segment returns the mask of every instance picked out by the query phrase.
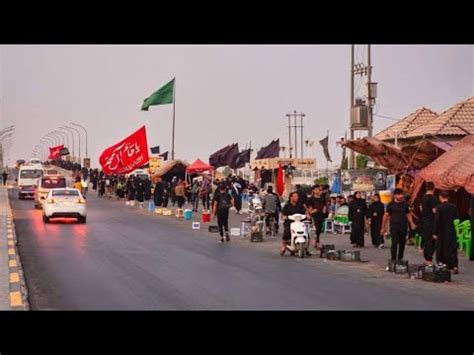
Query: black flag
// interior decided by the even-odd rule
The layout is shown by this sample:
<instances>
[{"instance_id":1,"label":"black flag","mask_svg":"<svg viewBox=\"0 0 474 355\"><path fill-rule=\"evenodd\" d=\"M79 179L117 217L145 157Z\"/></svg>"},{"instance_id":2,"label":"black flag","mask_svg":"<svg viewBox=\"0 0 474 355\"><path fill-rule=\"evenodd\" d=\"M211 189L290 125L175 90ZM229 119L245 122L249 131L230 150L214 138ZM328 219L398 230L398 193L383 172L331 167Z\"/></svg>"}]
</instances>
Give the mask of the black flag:
<instances>
[{"instance_id":1,"label":"black flag","mask_svg":"<svg viewBox=\"0 0 474 355\"><path fill-rule=\"evenodd\" d=\"M163 160L167 161L168 159L168 151L164 153L159 155Z\"/></svg>"},{"instance_id":2,"label":"black flag","mask_svg":"<svg viewBox=\"0 0 474 355\"><path fill-rule=\"evenodd\" d=\"M230 147L230 145L228 145L223 148L220 149L212 154L209 158L209 164L215 167L222 166L221 164L220 166L220 161L223 154L225 154Z\"/></svg>"},{"instance_id":3,"label":"black flag","mask_svg":"<svg viewBox=\"0 0 474 355\"><path fill-rule=\"evenodd\" d=\"M238 154L239 154L238 149L238 144L234 143L235 144L229 145L219 150L212 154L209 158L209 164L216 168L224 166L229 166L233 161Z\"/></svg>"},{"instance_id":4,"label":"black flag","mask_svg":"<svg viewBox=\"0 0 474 355\"><path fill-rule=\"evenodd\" d=\"M323 148L324 154L328 162L332 162L332 161L329 154L328 147L328 135L327 137L319 141Z\"/></svg>"},{"instance_id":5,"label":"black flag","mask_svg":"<svg viewBox=\"0 0 474 355\"><path fill-rule=\"evenodd\" d=\"M233 169L237 169L245 167L245 164L250 162L250 157L251 149L247 149L239 153L235 158L232 163L232 164L228 165Z\"/></svg>"},{"instance_id":6,"label":"black flag","mask_svg":"<svg viewBox=\"0 0 474 355\"><path fill-rule=\"evenodd\" d=\"M275 140L273 140L268 146L261 148L257 154L256 160L257 159L259 159L274 158L279 156L280 147L279 144L279 139Z\"/></svg>"},{"instance_id":7,"label":"black flag","mask_svg":"<svg viewBox=\"0 0 474 355\"><path fill-rule=\"evenodd\" d=\"M158 146L154 146L156 147L151 147L150 149L152 154L160 154L160 147Z\"/></svg>"}]
</instances>

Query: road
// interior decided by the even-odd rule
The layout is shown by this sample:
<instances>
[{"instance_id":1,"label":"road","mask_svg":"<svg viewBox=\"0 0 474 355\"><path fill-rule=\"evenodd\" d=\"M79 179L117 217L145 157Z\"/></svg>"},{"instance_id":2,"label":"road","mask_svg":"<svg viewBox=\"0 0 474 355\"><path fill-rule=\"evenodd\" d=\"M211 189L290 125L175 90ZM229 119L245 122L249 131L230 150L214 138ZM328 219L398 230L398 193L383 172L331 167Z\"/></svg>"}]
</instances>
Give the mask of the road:
<instances>
[{"instance_id":1,"label":"road","mask_svg":"<svg viewBox=\"0 0 474 355\"><path fill-rule=\"evenodd\" d=\"M63 223L43 224L40 210L33 209L33 201L17 200L16 189L10 189L10 197L15 216L16 231L32 309L93 310L264 310L272 309L329 310L424 309L464 309L472 307L472 297L455 295L447 297L447 292L426 293L416 288L403 289L386 282L371 282L321 262L315 267L315 260L285 257L233 243L221 244L197 231L177 226L172 222L116 202L100 199L91 194L88 199L88 224Z\"/></svg>"}]
</instances>

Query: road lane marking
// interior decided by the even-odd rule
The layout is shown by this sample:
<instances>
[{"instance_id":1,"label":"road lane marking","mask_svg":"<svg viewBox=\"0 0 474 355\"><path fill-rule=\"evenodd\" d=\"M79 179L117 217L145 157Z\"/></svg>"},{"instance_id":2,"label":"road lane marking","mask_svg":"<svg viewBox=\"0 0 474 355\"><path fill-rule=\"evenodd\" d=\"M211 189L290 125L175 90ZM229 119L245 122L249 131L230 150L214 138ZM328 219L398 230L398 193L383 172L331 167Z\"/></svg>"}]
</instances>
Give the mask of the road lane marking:
<instances>
[{"instance_id":1,"label":"road lane marking","mask_svg":"<svg viewBox=\"0 0 474 355\"><path fill-rule=\"evenodd\" d=\"M18 283L20 282L20 278L18 273L16 272L10 274L10 283Z\"/></svg>"},{"instance_id":2,"label":"road lane marking","mask_svg":"<svg viewBox=\"0 0 474 355\"><path fill-rule=\"evenodd\" d=\"M16 292L10 292L10 301L11 307L13 307L22 306L23 304L21 294L19 291L14 291Z\"/></svg>"},{"instance_id":3,"label":"road lane marking","mask_svg":"<svg viewBox=\"0 0 474 355\"><path fill-rule=\"evenodd\" d=\"M12 240L8 240L7 242L8 246L14 247L12 246L14 246L14 242Z\"/></svg>"},{"instance_id":4,"label":"road lane marking","mask_svg":"<svg viewBox=\"0 0 474 355\"><path fill-rule=\"evenodd\" d=\"M17 267L17 261L13 259L11 260L9 260L9 267Z\"/></svg>"},{"instance_id":5,"label":"road lane marking","mask_svg":"<svg viewBox=\"0 0 474 355\"><path fill-rule=\"evenodd\" d=\"M8 251L8 255L15 255L15 249L11 248L9 248Z\"/></svg>"}]
</instances>

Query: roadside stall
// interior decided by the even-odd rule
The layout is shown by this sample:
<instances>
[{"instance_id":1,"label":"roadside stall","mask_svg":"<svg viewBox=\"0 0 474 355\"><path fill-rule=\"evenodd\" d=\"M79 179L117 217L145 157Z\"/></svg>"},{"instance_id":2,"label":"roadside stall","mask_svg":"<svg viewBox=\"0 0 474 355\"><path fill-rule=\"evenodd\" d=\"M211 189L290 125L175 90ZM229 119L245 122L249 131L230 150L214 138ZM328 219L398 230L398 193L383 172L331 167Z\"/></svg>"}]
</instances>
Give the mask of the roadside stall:
<instances>
[{"instance_id":1,"label":"roadside stall","mask_svg":"<svg viewBox=\"0 0 474 355\"><path fill-rule=\"evenodd\" d=\"M156 183L156 179L159 175L164 181L170 182L174 176L181 179L184 179L186 175L186 169L189 164L184 161L180 160L172 160L168 161L156 169L155 173L152 175L151 179L153 183Z\"/></svg>"}]
</instances>

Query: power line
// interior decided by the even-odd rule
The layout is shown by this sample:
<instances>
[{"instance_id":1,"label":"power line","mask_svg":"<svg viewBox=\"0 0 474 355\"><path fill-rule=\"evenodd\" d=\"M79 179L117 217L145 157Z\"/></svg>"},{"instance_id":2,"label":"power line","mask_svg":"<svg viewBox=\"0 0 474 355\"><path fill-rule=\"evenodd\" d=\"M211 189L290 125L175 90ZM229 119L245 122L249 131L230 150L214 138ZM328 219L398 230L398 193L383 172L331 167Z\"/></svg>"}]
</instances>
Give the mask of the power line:
<instances>
[{"instance_id":1,"label":"power line","mask_svg":"<svg viewBox=\"0 0 474 355\"><path fill-rule=\"evenodd\" d=\"M382 115L376 114L373 115L375 116L386 119L395 121L399 121L399 118L396 118Z\"/></svg>"}]
</instances>

